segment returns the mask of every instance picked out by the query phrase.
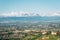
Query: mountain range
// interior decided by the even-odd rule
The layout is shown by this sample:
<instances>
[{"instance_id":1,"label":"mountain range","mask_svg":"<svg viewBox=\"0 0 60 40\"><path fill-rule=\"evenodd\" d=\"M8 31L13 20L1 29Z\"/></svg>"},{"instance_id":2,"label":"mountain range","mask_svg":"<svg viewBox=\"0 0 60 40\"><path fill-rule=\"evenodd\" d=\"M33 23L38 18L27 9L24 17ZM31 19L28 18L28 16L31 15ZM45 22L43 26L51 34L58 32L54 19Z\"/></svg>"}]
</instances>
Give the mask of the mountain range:
<instances>
[{"instance_id":1,"label":"mountain range","mask_svg":"<svg viewBox=\"0 0 60 40\"><path fill-rule=\"evenodd\" d=\"M45 17L39 16L29 16L27 17L0 17L0 22L5 22L9 21L7 22L14 21L52 21L57 22L55 21L60 21L60 16L43 16Z\"/></svg>"}]
</instances>

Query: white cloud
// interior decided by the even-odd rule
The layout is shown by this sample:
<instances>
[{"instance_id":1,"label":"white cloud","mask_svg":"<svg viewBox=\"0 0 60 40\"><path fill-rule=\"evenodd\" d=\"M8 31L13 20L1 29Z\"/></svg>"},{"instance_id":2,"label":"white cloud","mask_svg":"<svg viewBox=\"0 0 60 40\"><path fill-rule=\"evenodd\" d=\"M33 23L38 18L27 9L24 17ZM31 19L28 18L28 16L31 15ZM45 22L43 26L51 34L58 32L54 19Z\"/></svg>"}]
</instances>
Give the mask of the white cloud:
<instances>
[{"instance_id":1,"label":"white cloud","mask_svg":"<svg viewBox=\"0 0 60 40\"><path fill-rule=\"evenodd\" d=\"M48 13L43 14L45 13L41 14L43 13L37 13L27 12L12 12L8 13L0 13L0 16L5 17L10 16L8 17L15 16L21 16L19 17L24 16L60 16L60 12Z\"/></svg>"},{"instance_id":2,"label":"white cloud","mask_svg":"<svg viewBox=\"0 0 60 40\"><path fill-rule=\"evenodd\" d=\"M48 16L60 16L60 11L56 12L48 14Z\"/></svg>"},{"instance_id":3,"label":"white cloud","mask_svg":"<svg viewBox=\"0 0 60 40\"><path fill-rule=\"evenodd\" d=\"M60 16L60 11L55 12L45 13L41 14L41 16Z\"/></svg>"},{"instance_id":4,"label":"white cloud","mask_svg":"<svg viewBox=\"0 0 60 40\"><path fill-rule=\"evenodd\" d=\"M12 16L35 16L36 14L37 13L25 12L12 12L8 13L0 13L0 16L5 16L3 17Z\"/></svg>"}]
</instances>

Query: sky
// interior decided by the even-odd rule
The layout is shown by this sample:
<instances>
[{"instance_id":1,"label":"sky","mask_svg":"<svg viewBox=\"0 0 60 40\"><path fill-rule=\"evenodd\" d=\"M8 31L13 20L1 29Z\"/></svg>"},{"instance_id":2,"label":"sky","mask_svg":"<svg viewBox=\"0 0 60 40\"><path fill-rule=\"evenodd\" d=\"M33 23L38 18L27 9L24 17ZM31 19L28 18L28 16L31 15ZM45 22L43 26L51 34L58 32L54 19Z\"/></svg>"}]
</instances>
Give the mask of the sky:
<instances>
[{"instance_id":1,"label":"sky","mask_svg":"<svg viewBox=\"0 0 60 40\"><path fill-rule=\"evenodd\" d=\"M28 16L26 15L30 16L34 16L38 15L43 16L60 16L60 0L0 0L0 16Z\"/></svg>"}]
</instances>

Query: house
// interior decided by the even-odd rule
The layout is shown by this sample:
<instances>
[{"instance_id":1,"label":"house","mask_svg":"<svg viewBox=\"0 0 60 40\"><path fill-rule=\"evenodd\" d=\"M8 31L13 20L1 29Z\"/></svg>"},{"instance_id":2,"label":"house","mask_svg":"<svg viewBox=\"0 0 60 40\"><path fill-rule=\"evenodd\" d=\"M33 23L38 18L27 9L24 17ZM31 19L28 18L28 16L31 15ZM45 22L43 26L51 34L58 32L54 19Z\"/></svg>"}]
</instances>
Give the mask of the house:
<instances>
[{"instance_id":1,"label":"house","mask_svg":"<svg viewBox=\"0 0 60 40\"><path fill-rule=\"evenodd\" d=\"M51 32L51 35L57 35L57 32Z\"/></svg>"}]
</instances>

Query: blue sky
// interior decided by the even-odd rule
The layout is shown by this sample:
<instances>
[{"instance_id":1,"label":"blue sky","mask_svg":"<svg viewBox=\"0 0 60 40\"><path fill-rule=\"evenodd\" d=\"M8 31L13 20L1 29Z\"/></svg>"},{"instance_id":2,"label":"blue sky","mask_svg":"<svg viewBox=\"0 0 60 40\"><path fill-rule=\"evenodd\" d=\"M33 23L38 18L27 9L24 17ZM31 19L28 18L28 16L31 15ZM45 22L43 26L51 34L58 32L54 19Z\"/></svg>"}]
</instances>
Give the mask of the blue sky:
<instances>
[{"instance_id":1,"label":"blue sky","mask_svg":"<svg viewBox=\"0 0 60 40\"><path fill-rule=\"evenodd\" d=\"M0 14L3 13L3 14L9 12L20 12L21 11L26 12L30 12L42 14L46 14L53 13L59 11L60 11L60 0L0 0Z\"/></svg>"}]
</instances>

